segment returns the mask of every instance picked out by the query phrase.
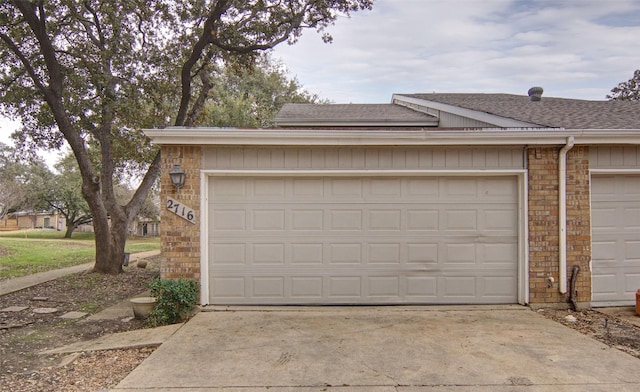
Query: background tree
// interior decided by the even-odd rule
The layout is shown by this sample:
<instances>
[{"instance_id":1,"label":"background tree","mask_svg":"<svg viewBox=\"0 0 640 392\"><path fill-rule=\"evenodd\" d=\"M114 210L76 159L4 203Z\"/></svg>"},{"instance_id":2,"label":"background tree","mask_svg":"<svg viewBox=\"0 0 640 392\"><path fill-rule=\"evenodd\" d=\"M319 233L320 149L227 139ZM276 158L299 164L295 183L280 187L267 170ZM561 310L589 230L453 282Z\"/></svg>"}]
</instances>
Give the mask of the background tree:
<instances>
[{"instance_id":1,"label":"background tree","mask_svg":"<svg viewBox=\"0 0 640 392\"><path fill-rule=\"evenodd\" d=\"M71 238L72 234L80 225L91 223L93 219L88 206L81 193L82 179L73 155L68 155L55 165L58 174L52 176L40 192L40 196L43 201L50 210L54 210L61 214L64 218L66 228L64 238Z\"/></svg>"},{"instance_id":2,"label":"background tree","mask_svg":"<svg viewBox=\"0 0 640 392\"><path fill-rule=\"evenodd\" d=\"M19 178L25 169L16 161L14 149L0 142L0 219L4 218L8 212L15 211L26 198L27 193L23 185L19 182Z\"/></svg>"},{"instance_id":3,"label":"background tree","mask_svg":"<svg viewBox=\"0 0 640 392\"><path fill-rule=\"evenodd\" d=\"M634 71L634 75L630 80L620 83L610 91L613 94L609 94L605 97L610 100L633 100L635 101L640 100L640 69Z\"/></svg>"},{"instance_id":4,"label":"background tree","mask_svg":"<svg viewBox=\"0 0 640 392\"><path fill-rule=\"evenodd\" d=\"M120 273L128 225L137 214L158 176L160 169L160 157L138 128L171 125L193 127L214 86L212 79L214 66L222 64L240 66L251 63L259 51L268 50L284 42L294 43L304 29L311 28L321 31L333 23L339 15L371 8L373 0L247 0L210 0L188 1L166 0L13 0L0 2L0 110L9 117L19 117L24 127L18 136L21 144L59 150L64 140L69 145L76 159L82 179L82 193L91 211L96 240L95 272ZM120 174L137 170L143 179L129 202L118 203L114 190ZM97 164L92 161L91 150L98 154ZM330 35L323 33L323 40L331 42Z\"/></svg>"},{"instance_id":5,"label":"background tree","mask_svg":"<svg viewBox=\"0 0 640 392\"><path fill-rule=\"evenodd\" d=\"M22 212L30 216L35 226L37 212L48 211L48 207L41 198L42 190L51 179L53 175L42 159L34 158L28 161L23 161L17 151L13 148L0 143L0 219L10 212Z\"/></svg>"},{"instance_id":6,"label":"background tree","mask_svg":"<svg viewBox=\"0 0 640 392\"><path fill-rule=\"evenodd\" d=\"M217 71L219 75L213 82L214 86L210 100L205 103L197 122L206 125L220 127L267 128L274 126L275 116L285 103L328 103L320 100L318 96L305 90L296 78L288 78L286 67L282 64L273 60L267 53L257 57L256 63L251 66L242 68L230 67L220 67Z\"/></svg>"}]
</instances>

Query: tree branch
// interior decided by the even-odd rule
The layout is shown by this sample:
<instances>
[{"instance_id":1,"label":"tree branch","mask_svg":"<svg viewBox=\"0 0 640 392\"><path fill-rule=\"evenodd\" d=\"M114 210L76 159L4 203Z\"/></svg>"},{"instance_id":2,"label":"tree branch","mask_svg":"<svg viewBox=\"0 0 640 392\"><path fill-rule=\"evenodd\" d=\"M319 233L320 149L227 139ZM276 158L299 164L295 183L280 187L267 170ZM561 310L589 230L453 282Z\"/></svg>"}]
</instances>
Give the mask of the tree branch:
<instances>
[{"instance_id":1,"label":"tree branch","mask_svg":"<svg viewBox=\"0 0 640 392\"><path fill-rule=\"evenodd\" d=\"M215 31L215 24L222 16L229 6L230 0L219 0L213 10L205 21L202 34L194 46L189 57L182 67L181 74L181 83L182 87L180 104L177 116L176 115L175 126L183 126L185 123L192 94L191 87L192 71L197 62L201 59L204 50L211 40Z\"/></svg>"}]
</instances>

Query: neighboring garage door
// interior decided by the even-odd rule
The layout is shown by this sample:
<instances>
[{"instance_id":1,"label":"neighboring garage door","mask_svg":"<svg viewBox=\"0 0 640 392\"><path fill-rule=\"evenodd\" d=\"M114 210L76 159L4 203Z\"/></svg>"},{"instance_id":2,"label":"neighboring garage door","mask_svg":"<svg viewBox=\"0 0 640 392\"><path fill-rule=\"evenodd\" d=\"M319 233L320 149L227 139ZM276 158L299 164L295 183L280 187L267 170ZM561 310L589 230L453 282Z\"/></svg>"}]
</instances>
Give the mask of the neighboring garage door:
<instances>
[{"instance_id":1,"label":"neighboring garage door","mask_svg":"<svg viewBox=\"0 0 640 392\"><path fill-rule=\"evenodd\" d=\"M517 303L518 217L517 177L213 177L209 179L208 200L208 243L210 298L211 304L390 304L399 303L458 304Z\"/></svg>"},{"instance_id":2,"label":"neighboring garage door","mask_svg":"<svg viewBox=\"0 0 640 392\"><path fill-rule=\"evenodd\" d=\"M592 180L592 256L593 306L626 305L635 303L635 293L640 287L640 175L593 175Z\"/></svg>"}]
</instances>

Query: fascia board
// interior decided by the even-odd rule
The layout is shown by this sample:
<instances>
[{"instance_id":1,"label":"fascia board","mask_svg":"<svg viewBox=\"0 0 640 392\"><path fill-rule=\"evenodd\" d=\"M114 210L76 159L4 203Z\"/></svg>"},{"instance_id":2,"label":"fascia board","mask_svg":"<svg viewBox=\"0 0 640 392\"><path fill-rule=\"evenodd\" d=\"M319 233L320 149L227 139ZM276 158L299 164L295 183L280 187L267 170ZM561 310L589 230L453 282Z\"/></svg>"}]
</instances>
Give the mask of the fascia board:
<instances>
[{"instance_id":1,"label":"fascia board","mask_svg":"<svg viewBox=\"0 0 640 392\"><path fill-rule=\"evenodd\" d=\"M403 121L399 122L391 121L315 121L302 121L298 120L292 121L276 121L276 126L299 127L437 127L439 124L438 120L428 121Z\"/></svg>"},{"instance_id":2,"label":"fascia board","mask_svg":"<svg viewBox=\"0 0 640 392\"><path fill-rule=\"evenodd\" d=\"M392 97L392 102L399 105L406 103L412 105L420 106L445 112L495 125L496 127L511 128L525 128L540 127L540 124L529 123L488 113L437 102L394 94Z\"/></svg>"},{"instance_id":3,"label":"fascia board","mask_svg":"<svg viewBox=\"0 0 640 392\"><path fill-rule=\"evenodd\" d=\"M192 128L167 128L163 129L144 129L144 133L157 145L238 145L321 146L426 146L471 145L475 146L488 145L565 145L567 137L573 136L576 144L587 145L607 144L612 145L640 145L640 130L560 130L556 129L480 130L455 130L445 131L423 130L400 131L360 130L270 130L248 129Z\"/></svg>"}]
</instances>

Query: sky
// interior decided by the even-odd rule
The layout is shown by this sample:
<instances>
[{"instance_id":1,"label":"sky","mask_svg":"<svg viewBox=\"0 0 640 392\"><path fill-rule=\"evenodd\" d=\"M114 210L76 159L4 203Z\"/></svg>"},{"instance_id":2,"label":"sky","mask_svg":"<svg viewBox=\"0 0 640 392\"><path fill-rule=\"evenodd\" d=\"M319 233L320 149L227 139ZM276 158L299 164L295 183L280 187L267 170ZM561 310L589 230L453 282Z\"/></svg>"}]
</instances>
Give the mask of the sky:
<instances>
[{"instance_id":1,"label":"sky","mask_svg":"<svg viewBox=\"0 0 640 392\"><path fill-rule=\"evenodd\" d=\"M543 86L545 96L597 100L603 100L614 86L631 78L634 70L640 68L640 0L374 0L373 10L353 13L350 18L341 18L328 30L334 38L333 44L324 44L317 33L308 30L294 46L280 45L274 53L306 89L336 103L389 103L393 93L469 92L478 93L508 93L526 95L529 87Z\"/></svg>"},{"instance_id":2,"label":"sky","mask_svg":"<svg viewBox=\"0 0 640 392\"><path fill-rule=\"evenodd\" d=\"M544 87L544 96L597 100L603 100L614 86L631 78L635 69L640 69L640 0L374 0L373 10L353 13L350 18L342 17L326 30L334 37L333 44L323 44L320 34L307 30L295 45L281 44L274 52L273 57L280 60L307 91L336 103L389 103L393 93L465 92L526 94L530 86ZM10 133L19 125L0 118L0 142L8 143Z\"/></svg>"}]
</instances>

